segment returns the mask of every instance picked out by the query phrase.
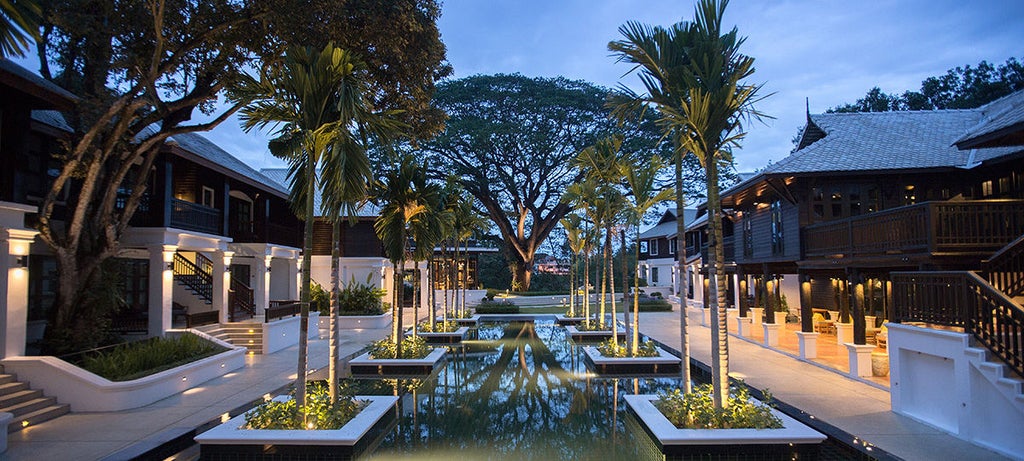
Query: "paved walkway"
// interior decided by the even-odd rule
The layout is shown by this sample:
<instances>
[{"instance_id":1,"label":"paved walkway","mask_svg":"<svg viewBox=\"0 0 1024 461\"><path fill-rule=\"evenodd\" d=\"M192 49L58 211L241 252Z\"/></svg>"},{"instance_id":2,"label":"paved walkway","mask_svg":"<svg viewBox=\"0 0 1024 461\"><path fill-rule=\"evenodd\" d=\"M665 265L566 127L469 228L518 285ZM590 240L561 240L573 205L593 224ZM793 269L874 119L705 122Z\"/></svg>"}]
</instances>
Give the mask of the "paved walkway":
<instances>
[{"instance_id":1,"label":"paved walkway","mask_svg":"<svg viewBox=\"0 0 1024 461\"><path fill-rule=\"evenodd\" d=\"M245 404L287 385L294 379L296 350L295 346L267 356L249 356L245 367L223 377L212 380L195 389L138 409L118 412L72 413L10 435L8 451L0 459L21 460L39 459L114 460L130 459ZM897 456L910 460L997 460L1006 458L889 411L889 392L872 385L731 336L729 341L732 375L745 380L754 387L768 389L780 400L802 409ZM641 313L641 331L673 347L679 348L679 317L677 312ZM710 331L700 325L699 313L690 316L691 354L698 360L710 364ZM341 355L345 356L359 350L370 341L386 336L388 329L344 333L341 345ZM310 340L310 368L324 368L327 362L327 340Z\"/></svg>"}]
</instances>

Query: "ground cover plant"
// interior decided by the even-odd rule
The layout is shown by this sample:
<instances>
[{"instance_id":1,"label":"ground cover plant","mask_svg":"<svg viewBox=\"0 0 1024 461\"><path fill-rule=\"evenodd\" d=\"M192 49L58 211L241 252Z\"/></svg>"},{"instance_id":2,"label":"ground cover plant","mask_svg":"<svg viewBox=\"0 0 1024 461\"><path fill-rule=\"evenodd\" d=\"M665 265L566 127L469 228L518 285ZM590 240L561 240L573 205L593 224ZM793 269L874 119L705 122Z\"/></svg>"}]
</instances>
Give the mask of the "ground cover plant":
<instances>
[{"instance_id":1,"label":"ground cover plant","mask_svg":"<svg viewBox=\"0 0 1024 461\"><path fill-rule=\"evenodd\" d=\"M338 307L339 315L381 315L385 313L384 304L382 300L386 293L383 289L373 287L367 284L357 283L353 281L344 289L339 292L338 303Z\"/></svg>"},{"instance_id":2,"label":"ground cover plant","mask_svg":"<svg viewBox=\"0 0 1024 461\"><path fill-rule=\"evenodd\" d=\"M422 332L437 333L447 333L456 331L460 327L457 321L451 320L446 321L440 321L434 322L432 326L430 322L423 322L418 325L418 331Z\"/></svg>"},{"instance_id":3,"label":"ground cover plant","mask_svg":"<svg viewBox=\"0 0 1024 461\"><path fill-rule=\"evenodd\" d=\"M428 347L424 339L418 336L408 336L403 340L401 350L401 355L396 357L396 346L390 337L373 342L369 347L371 359L420 359L426 357L430 352L432 348Z\"/></svg>"},{"instance_id":4,"label":"ground cover plant","mask_svg":"<svg viewBox=\"0 0 1024 461\"><path fill-rule=\"evenodd\" d=\"M515 314L520 312L520 308L510 301L505 300L493 301L483 300L475 309L478 314Z\"/></svg>"},{"instance_id":5,"label":"ground cover plant","mask_svg":"<svg viewBox=\"0 0 1024 461\"><path fill-rule=\"evenodd\" d=\"M192 334L183 334L175 337L158 337L124 344L83 356L78 364L83 368L95 374L112 381L127 381L150 375L202 359L226 351L226 347L221 346Z\"/></svg>"},{"instance_id":6,"label":"ground cover plant","mask_svg":"<svg viewBox=\"0 0 1024 461\"><path fill-rule=\"evenodd\" d=\"M638 344L637 354L632 355L630 349L625 346L625 343L617 343L610 338L602 342L596 347L602 356L614 358L639 357L658 357L659 355L655 342L650 340L645 341Z\"/></svg>"},{"instance_id":7,"label":"ground cover plant","mask_svg":"<svg viewBox=\"0 0 1024 461\"><path fill-rule=\"evenodd\" d=\"M595 319L589 319L581 322L576 326L577 330L582 331L611 331L611 324L607 322L602 323Z\"/></svg>"},{"instance_id":8,"label":"ground cover plant","mask_svg":"<svg viewBox=\"0 0 1024 461\"><path fill-rule=\"evenodd\" d=\"M332 404L326 384L321 383L310 385L306 398L306 412L300 412L295 398L284 401L267 401L246 413L244 429L309 430L332 430L341 428L365 407L365 402L356 401L351 393L344 390L340 391L336 402Z\"/></svg>"},{"instance_id":9,"label":"ground cover plant","mask_svg":"<svg viewBox=\"0 0 1024 461\"><path fill-rule=\"evenodd\" d=\"M732 388L725 408L716 408L712 396L712 386L708 384L695 387L692 393L683 394L678 388L670 393L661 393L654 404L678 429L738 429L742 428L765 429L783 428L782 421L771 412L771 395L765 390L764 399L767 404L759 404L750 400L748 389L743 385Z\"/></svg>"}]
</instances>

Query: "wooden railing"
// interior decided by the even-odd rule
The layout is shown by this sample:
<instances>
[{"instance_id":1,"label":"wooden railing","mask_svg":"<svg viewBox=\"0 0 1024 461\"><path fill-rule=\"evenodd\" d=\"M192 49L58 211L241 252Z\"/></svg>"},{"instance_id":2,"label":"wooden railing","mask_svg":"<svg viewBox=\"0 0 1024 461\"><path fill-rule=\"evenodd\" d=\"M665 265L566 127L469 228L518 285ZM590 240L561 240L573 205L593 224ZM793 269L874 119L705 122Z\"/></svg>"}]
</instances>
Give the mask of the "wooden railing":
<instances>
[{"instance_id":1,"label":"wooden railing","mask_svg":"<svg viewBox=\"0 0 1024 461\"><path fill-rule=\"evenodd\" d=\"M932 271L928 272L892 272L891 277L893 285L893 320L897 322L923 322L933 324L960 327L1019 374L1024 375L1024 309L974 272L960 271Z\"/></svg>"},{"instance_id":2,"label":"wooden railing","mask_svg":"<svg viewBox=\"0 0 1024 461\"><path fill-rule=\"evenodd\" d=\"M301 305L299 300L286 300L284 301L270 301L265 316L265 322L269 322L276 319L291 316L298 315L301 311Z\"/></svg>"},{"instance_id":3,"label":"wooden railing","mask_svg":"<svg viewBox=\"0 0 1024 461\"><path fill-rule=\"evenodd\" d=\"M205 301L212 302L213 298L213 289L212 276L209 271L205 271L199 266L178 253L175 253L173 261L173 271L175 279L180 281L193 291L199 297ZM197 253L197 261L200 261L201 254Z\"/></svg>"},{"instance_id":4,"label":"wooden railing","mask_svg":"<svg viewBox=\"0 0 1024 461\"><path fill-rule=\"evenodd\" d=\"M217 209L190 202L171 198L171 208L170 225L177 228L202 232L213 234L220 234L223 223L222 212Z\"/></svg>"},{"instance_id":5,"label":"wooden railing","mask_svg":"<svg viewBox=\"0 0 1024 461\"><path fill-rule=\"evenodd\" d=\"M804 252L806 257L826 257L838 254L853 256L894 254L988 252L997 250L1024 233L1024 200L980 200L966 201L928 202L886 210L841 220L811 225L803 229Z\"/></svg>"},{"instance_id":6,"label":"wooden railing","mask_svg":"<svg viewBox=\"0 0 1024 461\"><path fill-rule=\"evenodd\" d=\"M206 311L186 315L186 327L191 328L199 326L217 323L219 322L219 312L215 310L213 311Z\"/></svg>"},{"instance_id":7,"label":"wooden railing","mask_svg":"<svg viewBox=\"0 0 1024 461\"><path fill-rule=\"evenodd\" d=\"M1011 298L1024 296L1024 235L1023 235L1002 249L987 260L982 261L982 270L986 279L992 286L1001 291Z\"/></svg>"},{"instance_id":8,"label":"wooden railing","mask_svg":"<svg viewBox=\"0 0 1024 461\"><path fill-rule=\"evenodd\" d=\"M231 321L238 321L252 318L255 314L254 294L252 289L244 283L232 277L231 282L231 287L229 293L229 312L231 317Z\"/></svg>"}]
</instances>

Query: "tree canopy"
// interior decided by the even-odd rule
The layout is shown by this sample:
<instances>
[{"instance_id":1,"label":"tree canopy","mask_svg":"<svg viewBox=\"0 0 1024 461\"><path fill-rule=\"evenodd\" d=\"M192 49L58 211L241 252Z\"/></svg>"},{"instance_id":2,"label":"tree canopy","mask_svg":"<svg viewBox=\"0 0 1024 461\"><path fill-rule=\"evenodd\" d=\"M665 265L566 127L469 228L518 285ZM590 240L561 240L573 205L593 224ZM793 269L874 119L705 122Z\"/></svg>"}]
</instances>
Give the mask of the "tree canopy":
<instances>
[{"instance_id":1,"label":"tree canopy","mask_svg":"<svg viewBox=\"0 0 1024 461\"><path fill-rule=\"evenodd\" d=\"M569 185L580 180L580 173L571 166L571 160L581 151L603 137L617 132L624 135L623 152L643 152L646 157L656 153L668 155L671 147L659 143L661 136L652 117L637 126L621 127L608 118L609 112L604 106L609 90L581 81L560 78L531 78L516 74L474 76L440 84L434 102L449 115L446 129L436 138L421 145L422 150L435 159L441 170L452 173L477 201L482 213L492 220L503 240L514 274L514 288L527 290L535 252L571 207L560 199Z\"/></svg>"},{"instance_id":2,"label":"tree canopy","mask_svg":"<svg viewBox=\"0 0 1024 461\"><path fill-rule=\"evenodd\" d=\"M919 90L908 90L901 94L887 94L878 87L871 88L865 96L854 103L848 103L829 109L828 113L857 112L873 112L919 110L962 109L975 108L1016 91L1024 90L1024 65L1012 56L1003 64L996 66L983 60L974 67L967 65L950 69L944 75L929 77L922 82Z\"/></svg>"}]
</instances>

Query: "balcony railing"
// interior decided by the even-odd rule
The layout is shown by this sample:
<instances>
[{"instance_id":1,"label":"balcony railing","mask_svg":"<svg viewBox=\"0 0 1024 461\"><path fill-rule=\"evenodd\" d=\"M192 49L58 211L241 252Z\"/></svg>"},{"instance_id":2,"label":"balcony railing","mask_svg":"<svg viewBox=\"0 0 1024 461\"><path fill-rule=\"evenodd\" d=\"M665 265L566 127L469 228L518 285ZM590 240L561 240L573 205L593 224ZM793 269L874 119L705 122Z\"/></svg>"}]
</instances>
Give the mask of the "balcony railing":
<instances>
[{"instance_id":1,"label":"balcony railing","mask_svg":"<svg viewBox=\"0 0 1024 461\"><path fill-rule=\"evenodd\" d=\"M249 222L234 226L229 233L235 243L271 243L296 247L301 247L301 230L300 225L296 220L295 224L290 226L271 222L266 223L254 222Z\"/></svg>"},{"instance_id":2,"label":"balcony railing","mask_svg":"<svg viewBox=\"0 0 1024 461\"><path fill-rule=\"evenodd\" d=\"M171 199L171 212L170 223L171 227L208 233L213 234L220 234L223 222L222 212L217 209L186 201L175 199Z\"/></svg>"},{"instance_id":3,"label":"balcony railing","mask_svg":"<svg viewBox=\"0 0 1024 461\"><path fill-rule=\"evenodd\" d=\"M838 254L849 256L864 256L894 254L949 253L971 253L995 251L1024 233L1024 200L983 200L979 201L960 201L928 202L872 213L851 218L808 226L803 231L805 257L826 257Z\"/></svg>"}]
</instances>

